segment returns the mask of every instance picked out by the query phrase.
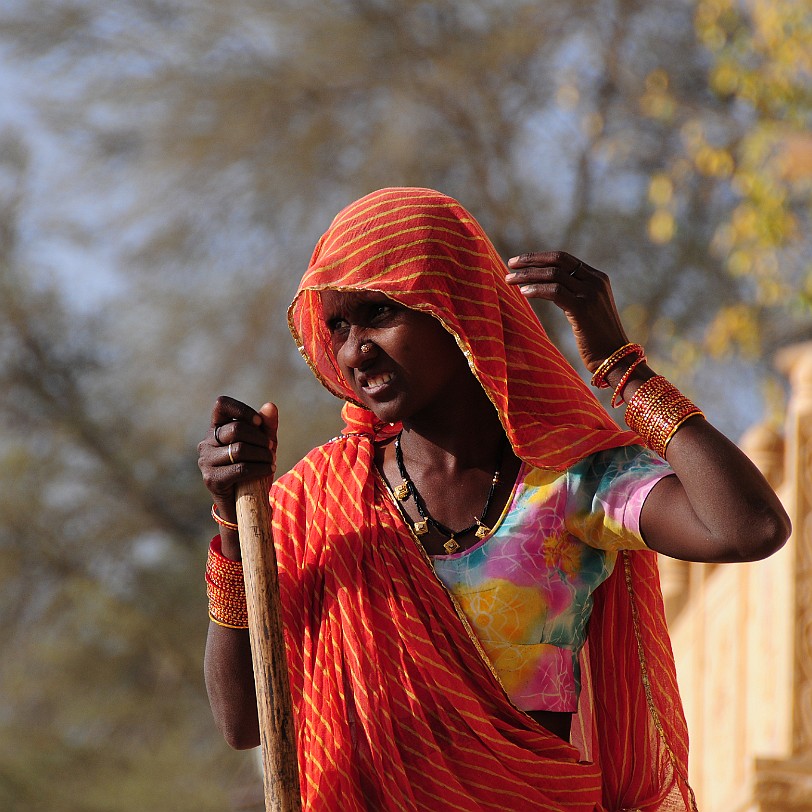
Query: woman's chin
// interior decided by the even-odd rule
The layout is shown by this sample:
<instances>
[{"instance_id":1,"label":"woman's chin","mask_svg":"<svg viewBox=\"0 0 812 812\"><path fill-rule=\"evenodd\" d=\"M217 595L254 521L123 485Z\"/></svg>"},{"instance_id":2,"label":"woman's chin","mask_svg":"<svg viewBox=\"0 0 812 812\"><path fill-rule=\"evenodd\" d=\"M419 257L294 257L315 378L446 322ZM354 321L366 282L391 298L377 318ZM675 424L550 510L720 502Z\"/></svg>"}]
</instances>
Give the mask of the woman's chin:
<instances>
[{"instance_id":1,"label":"woman's chin","mask_svg":"<svg viewBox=\"0 0 812 812\"><path fill-rule=\"evenodd\" d=\"M383 423L390 423L392 424L400 422L407 416L404 412L405 411L399 403L395 400L382 402L366 399L362 402L364 407L373 413L377 420Z\"/></svg>"}]
</instances>

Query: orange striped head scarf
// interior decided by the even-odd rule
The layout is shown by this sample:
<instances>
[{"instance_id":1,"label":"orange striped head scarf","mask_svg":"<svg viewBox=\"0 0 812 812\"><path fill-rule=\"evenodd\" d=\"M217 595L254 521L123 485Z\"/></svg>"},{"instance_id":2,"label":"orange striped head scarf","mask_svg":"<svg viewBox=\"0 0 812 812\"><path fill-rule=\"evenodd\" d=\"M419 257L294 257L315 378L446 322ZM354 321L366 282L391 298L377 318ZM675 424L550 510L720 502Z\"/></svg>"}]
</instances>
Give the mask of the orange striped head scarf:
<instances>
[{"instance_id":1,"label":"orange striped head scarf","mask_svg":"<svg viewBox=\"0 0 812 812\"><path fill-rule=\"evenodd\" d=\"M547 336L525 297L504 279L507 270L481 226L456 200L433 190L417 188L389 188L368 195L341 211L318 243L289 313L289 323L300 350L320 381L333 393L353 404L353 394L341 374L332 352L322 313L319 290L375 290L408 307L433 315L455 337L471 368L495 406L517 455L534 466L562 470L589 454L615 446L640 442L635 435L620 430ZM355 403L344 411L350 427L371 425L375 420Z\"/></svg>"},{"instance_id":2,"label":"orange striped head scarf","mask_svg":"<svg viewBox=\"0 0 812 812\"><path fill-rule=\"evenodd\" d=\"M312 450L295 468L275 481L270 495L304 809L355 812L435 809L479 812L522 808L551 812L685 812L696 809L686 780L687 741L653 553L621 554L613 574L595 593L583 674L584 687L571 745L554 736L513 706L463 617L387 493L374 464L374 433L398 428L376 426L373 415L356 404L330 350L318 292L323 289L374 290L438 318L454 337L496 408L517 454L533 465L562 469L593 451L635 441L634 435L619 431L544 334L524 297L504 282L505 269L479 225L454 199L427 189L386 189L370 194L342 211L319 243L288 317L300 350L321 382L346 403L346 434Z\"/></svg>"}]
</instances>

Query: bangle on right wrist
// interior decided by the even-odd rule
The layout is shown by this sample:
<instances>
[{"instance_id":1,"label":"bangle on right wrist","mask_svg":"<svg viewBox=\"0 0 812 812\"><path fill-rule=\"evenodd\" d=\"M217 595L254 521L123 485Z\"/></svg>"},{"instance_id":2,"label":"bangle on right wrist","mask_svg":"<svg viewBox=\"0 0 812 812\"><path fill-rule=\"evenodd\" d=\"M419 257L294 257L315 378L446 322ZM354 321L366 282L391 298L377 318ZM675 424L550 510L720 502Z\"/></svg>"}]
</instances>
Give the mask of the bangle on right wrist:
<instances>
[{"instance_id":1,"label":"bangle on right wrist","mask_svg":"<svg viewBox=\"0 0 812 812\"><path fill-rule=\"evenodd\" d=\"M212 517L220 526L235 530L239 529L238 528L238 524L229 521L220 517L218 513L216 508L216 504L212 504L211 513Z\"/></svg>"},{"instance_id":2,"label":"bangle on right wrist","mask_svg":"<svg viewBox=\"0 0 812 812\"><path fill-rule=\"evenodd\" d=\"M209 604L209 618L218 625L237 629L248 629L247 603L242 562L229 559L222 555L219 536L211 541L208 553L205 575L206 588Z\"/></svg>"}]
</instances>

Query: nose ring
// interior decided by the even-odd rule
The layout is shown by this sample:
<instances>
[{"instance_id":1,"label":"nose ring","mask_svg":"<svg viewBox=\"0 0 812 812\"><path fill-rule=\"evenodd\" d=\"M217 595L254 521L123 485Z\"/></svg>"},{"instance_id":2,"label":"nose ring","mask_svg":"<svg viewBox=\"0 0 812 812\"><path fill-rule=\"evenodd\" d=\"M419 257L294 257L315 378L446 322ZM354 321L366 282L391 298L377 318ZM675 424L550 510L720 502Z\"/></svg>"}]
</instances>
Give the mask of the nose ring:
<instances>
[{"instance_id":1,"label":"nose ring","mask_svg":"<svg viewBox=\"0 0 812 812\"><path fill-rule=\"evenodd\" d=\"M365 354L371 352L372 348L372 344L368 342L365 342L360 345L360 351Z\"/></svg>"}]
</instances>

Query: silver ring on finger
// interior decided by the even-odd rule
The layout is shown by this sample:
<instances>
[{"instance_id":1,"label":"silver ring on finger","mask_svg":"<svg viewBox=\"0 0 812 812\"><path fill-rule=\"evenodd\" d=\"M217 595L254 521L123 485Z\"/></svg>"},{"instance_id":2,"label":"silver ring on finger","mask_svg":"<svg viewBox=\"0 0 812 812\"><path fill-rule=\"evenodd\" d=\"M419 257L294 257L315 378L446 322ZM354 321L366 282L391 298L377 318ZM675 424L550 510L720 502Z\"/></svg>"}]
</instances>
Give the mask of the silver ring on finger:
<instances>
[{"instance_id":1,"label":"silver ring on finger","mask_svg":"<svg viewBox=\"0 0 812 812\"><path fill-rule=\"evenodd\" d=\"M569 275L573 277L574 277L579 270L583 267L583 262L579 259L577 266L571 271Z\"/></svg>"},{"instance_id":2,"label":"silver ring on finger","mask_svg":"<svg viewBox=\"0 0 812 812\"><path fill-rule=\"evenodd\" d=\"M214 429L214 439L216 443L220 446L224 445L220 439L219 436L219 431L222 427L222 425L217 425Z\"/></svg>"},{"instance_id":3,"label":"silver ring on finger","mask_svg":"<svg viewBox=\"0 0 812 812\"><path fill-rule=\"evenodd\" d=\"M235 460L232 453L233 443L228 444L228 456L232 464L235 464Z\"/></svg>"}]
</instances>

